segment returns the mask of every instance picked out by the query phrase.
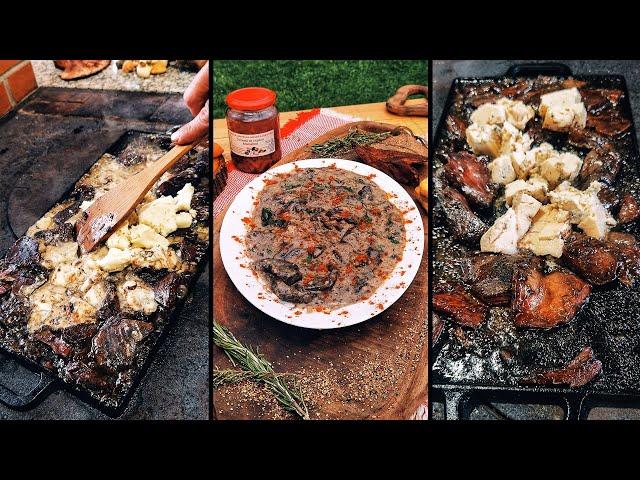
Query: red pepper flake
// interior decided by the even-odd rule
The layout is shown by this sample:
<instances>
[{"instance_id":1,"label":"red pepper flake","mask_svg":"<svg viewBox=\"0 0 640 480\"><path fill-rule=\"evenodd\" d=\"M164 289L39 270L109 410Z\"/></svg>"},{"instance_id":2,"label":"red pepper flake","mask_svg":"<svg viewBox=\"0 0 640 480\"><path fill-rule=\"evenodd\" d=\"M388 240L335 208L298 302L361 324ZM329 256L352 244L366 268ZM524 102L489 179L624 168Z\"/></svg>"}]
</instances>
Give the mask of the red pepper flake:
<instances>
[{"instance_id":1,"label":"red pepper flake","mask_svg":"<svg viewBox=\"0 0 640 480\"><path fill-rule=\"evenodd\" d=\"M322 274L327 274L328 272L328 268L326 264L322 263L321 264L320 263L316 269L316 272Z\"/></svg>"},{"instance_id":2,"label":"red pepper flake","mask_svg":"<svg viewBox=\"0 0 640 480\"><path fill-rule=\"evenodd\" d=\"M320 306L316 306L315 309L317 312L321 312L324 311L324 307Z\"/></svg>"},{"instance_id":3,"label":"red pepper flake","mask_svg":"<svg viewBox=\"0 0 640 480\"><path fill-rule=\"evenodd\" d=\"M274 185L278 183L278 180L268 179L264 180L264 181L266 185Z\"/></svg>"},{"instance_id":4,"label":"red pepper flake","mask_svg":"<svg viewBox=\"0 0 640 480\"><path fill-rule=\"evenodd\" d=\"M306 285L312 281L315 277L314 275L308 274L302 279L302 284L305 285Z\"/></svg>"},{"instance_id":5,"label":"red pepper flake","mask_svg":"<svg viewBox=\"0 0 640 480\"><path fill-rule=\"evenodd\" d=\"M379 302L376 306L376 308L380 310L384 310L384 305L380 303Z\"/></svg>"},{"instance_id":6,"label":"red pepper flake","mask_svg":"<svg viewBox=\"0 0 640 480\"><path fill-rule=\"evenodd\" d=\"M232 239L239 243L243 243L242 238L241 240L238 236L234 235L233 234Z\"/></svg>"},{"instance_id":7,"label":"red pepper flake","mask_svg":"<svg viewBox=\"0 0 640 480\"><path fill-rule=\"evenodd\" d=\"M340 217L343 218L348 218L350 217L350 213L348 211L344 210L343 209L340 213Z\"/></svg>"},{"instance_id":8,"label":"red pepper flake","mask_svg":"<svg viewBox=\"0 0 640 480\"><path fill-rule=\"evenodd\" d=\"M302 313L302 311L298 311L300 310L296 311L293 313L297 316L301 315Z\"/></svg>"},{"instance_id":9,"label":"red pepper flake","mask_svg":"<svg viewBox=\"0 0 640 480\"><path fill-rule=\"evenodd\" d=\"M248 226L253 228L254 227L254 223L252 219L248 217L244 217L241 219L243 223L244 223Z\"/></svg>"},{"instance_id":10,"label":"red pepper flake","mask_svg":"<svg viewBox=\"0 0 640 480\"><path fill-rule=\"evenodd\" d=\"M284 212L279 215L279 217L282 219L286 221L290 221L292 217L291 218L291 214L287 212Z\"/></svg>"}]
</instances>

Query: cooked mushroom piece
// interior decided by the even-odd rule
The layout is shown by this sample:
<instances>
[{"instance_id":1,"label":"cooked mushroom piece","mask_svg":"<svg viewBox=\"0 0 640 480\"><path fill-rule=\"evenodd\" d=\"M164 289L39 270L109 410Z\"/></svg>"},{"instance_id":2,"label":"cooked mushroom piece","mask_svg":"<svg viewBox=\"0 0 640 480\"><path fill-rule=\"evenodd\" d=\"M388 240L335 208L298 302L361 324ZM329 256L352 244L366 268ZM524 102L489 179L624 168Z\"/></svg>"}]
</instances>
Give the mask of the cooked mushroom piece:
<instances>
[{"instance_id":1,"label":"cooked mushroom piece","mask_svg":"<svg viewBox=\"0 0 640 480\"><path fill-rule=\"evenodd\" d=\"M612 186L620 170L621 164L621 155L611 147L607 148L599 147L593 149L585 156L578 178L583 186L588 187L594 181L598 181Z\"/></svg>"},{"instance_id":2,"label":"cooked mushroom piece","mask_svg":"<svg viewBox=\"0 0 640 480\"><path fill-rule=\"evenodd\" d=\"M442 190L436 190L436 198L443 212L445 222L451 230L455 239L462 242L473 245L477 245L481 237L489 229L488 225L477 216L471 209L464 196L456 190L447 186Z\"/></svg>"},{"instance_id":3,"label":"cooked mushroom piece","mask_svg":"<svg viewBox=\"0 0 640 480\"><path fill-rule=\"evenodd\" d=\"M469 201L476 206L483 208L487 208L491 206L495 197L496 191L496 186L491 183L491 177L487 166L474 155L467 152L462 151L449 155L448 160L444 167L444 173L447 180L454 186L458 187Z\"/></svg>"},{"instance_id":4,"label":"cooked mushroom piece","mask_svg":"<svg viewBox=\"0 0 640 480\"><path fill-rule=\"evenodd\" d=\"M515 281L512 308L515 314L514 322L517 327L543 328L548 329L571 321L588 298L592 287L574 274L561 271L555 271L545 275L542 271L541 260L537 260L520 266L514 275Z\"/></svg>"},{"instance_id":5,"label":"cooked mushroom piece","mask_svg":"<svg viewBox=\"0 0 640 480\"><path fill-rule=\"evenodd\" d=\"M606 240L608 245L612 248L618 258L619 264L618 277L621 283L626 286L631 288L638 285L640 278L640 246L633 235L621 232L610 232L607 236Z\"/></svg>"},{"instance_id":6,"label":"cooked mushroom piece","mask_svg":"<svg viewBox=\"0 0 640 480\"><path fill-rule=\"evenodd\" d=\"M627 192L623 196L622 198L618 215L618 222L622 224L630 223L640 218L640 203L636 199L631 193Z\"/></svg>"},{"instance_id":7,"label":"cooked mushroom piece","mask_svg":"<svg viewBox=\"0 0 640 480\"><path fill-rule=\"evenodd\" d=\"M290 286L302 279L302 276L298 266L288 261L275 259L265 259L257 262L257 268L268 274L273 276Z\"/></svg>"},{"instance_id":8,"label":"cooked mushroom piece","mask_svg":"<svg viewBox=\"0 0 640 480\"><path fill-rule=\"evenodd\" d=\"M602 363L596 359L592 347L586 346L579 352L577 356L564 367L533 375L520 380L524 384L549 385L567 385L572 388L580 387L592 381L602 371Z\"/></svg>"},{"instance_id":9,"label":"cooked mushroom piece","mask_svg":"<svg viewBox=\"0 0 640 480\"><path fill-rule=\"evenodd\" d=\"M514 268L525 259L518 255L486 254L478 254L469 258L465 264L465 282L469 284L472 293L485 303L496 306L510 304L511 300Z\"/></svg>"},{"instance_id":10,"label":"cooked mushroom piece","mask_svg":"<svg viewBox=\"0 0 640 480\"><path fill-rule=\"evenodd\" d=\"M614 251L604 242L594 238L578 232L572 232L565 238L562 259L566 266L593 285L603 285L615 280L618 263L617 257Z\"/></svg>"},{"instance_id":11,"label":"cooked mushroom piece","mask_svg":"<svg viewBox=\"0 0 640 480\"><path fill-rule=\"evenodd\" d=\"M488 307L468 292L461 286L461 285L456 284L447 291L434 294L433 299L433 307L435 311L448 315L454 321L462 325L477 328L485 322L488 310Z\"/></svg>"}]
</instances>

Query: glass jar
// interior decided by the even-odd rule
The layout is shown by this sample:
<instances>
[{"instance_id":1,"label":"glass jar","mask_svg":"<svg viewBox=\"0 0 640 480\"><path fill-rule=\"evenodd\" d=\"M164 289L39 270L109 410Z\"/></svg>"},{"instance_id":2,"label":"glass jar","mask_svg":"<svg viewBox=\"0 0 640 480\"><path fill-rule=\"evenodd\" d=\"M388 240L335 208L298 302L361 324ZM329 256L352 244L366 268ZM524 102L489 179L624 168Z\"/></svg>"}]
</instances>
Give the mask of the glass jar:
<instances>
[{"instance_id":1,"label":"glass jar","mask_svg":"<svg viewBox=\"0 0 640 480\"><path fill-rule=\"evenodd\" d=\"M266 88L258 87L249 87L236 90L227 95L226 100L228 107L226 116L232 161L240 171L251 173L262 173L280 160L282 155L280 141L279 113L275 106L276 96L275 92Z\"/></svg>"}]
</instances>

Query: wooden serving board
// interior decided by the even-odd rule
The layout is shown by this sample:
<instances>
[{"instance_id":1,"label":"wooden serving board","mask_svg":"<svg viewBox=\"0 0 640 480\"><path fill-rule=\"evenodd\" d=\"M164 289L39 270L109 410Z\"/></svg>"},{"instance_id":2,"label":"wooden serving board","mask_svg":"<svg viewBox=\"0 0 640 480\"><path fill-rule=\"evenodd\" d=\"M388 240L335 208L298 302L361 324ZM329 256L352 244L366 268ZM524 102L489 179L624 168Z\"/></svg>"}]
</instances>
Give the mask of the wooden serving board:
<instances>
[{"instance_id":1,"label":"wooden serving board","mask_svg":"<svg viewBox=\"0 0 640 480\"><path fill-rule=\"evenodd\" d=\"M428 259L425 233L425 251L418 274L403 296L392 306L377 316L360 324L340 329L320 331L293 327L269 317L250 304L236 289L227 274L222 263L218 238L225 211L214 221L214 276L213 299L214 319L228 328L243 343L257 348L270 361L278 372L299 374L312 419L397 419L426 418L428 362L427 318L428 298ZM213 394L213 417L219 419L251 419L294 418L277 407L267 389L246 383L218 387ZM364 121L348 124L331 131L283 158L277 165L312 157L310 146L346 134L354 127L374 132L392 130L395 125ZM214 366L223 369L231 366L223 351L214 346ZM426 212L420 207L425 231L428 232ZM405 187L415 200L413 188ZM355 155L344 155L345 159L354 159Z\"/></svg>"}]
</instances>

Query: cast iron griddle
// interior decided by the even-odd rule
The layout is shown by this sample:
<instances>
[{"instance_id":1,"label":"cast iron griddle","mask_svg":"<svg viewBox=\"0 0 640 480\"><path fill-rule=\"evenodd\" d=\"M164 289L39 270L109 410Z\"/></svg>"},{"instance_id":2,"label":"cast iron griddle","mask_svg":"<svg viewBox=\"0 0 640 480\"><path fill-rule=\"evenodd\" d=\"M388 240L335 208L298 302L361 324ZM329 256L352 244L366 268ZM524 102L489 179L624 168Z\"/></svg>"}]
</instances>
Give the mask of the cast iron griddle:
<instances>
[{"instance_id":1,"label":"cast iron griddle","mask_svg":"<svg viewBox=\"0 0 640 480\"><path fill-rule=\"evenodd\" d=\"M20 108L0 121L0 256L36 220L57 201L96 160L128 130L162 133L175 125L182 124L192 118L179 95L174 94L55 88L40 88ZM201 275L180 315L167 329L168 341L162 342L143 380L137 388L122 417L151 419L208 418L208 367L209 363L208 326L208 275ZM0 353L0 418L44 419L61 418L105 418L102 413L63 391L58 391L61 384L28 369L12 357Z\"/></svg>"},{"instance_id":2,"label":"cast iron griddle","mask_svg":"<svg viewBox=\"0 0 640 480\"><path fill-rule=\"evenodd\" d=\"M453 333L454 325L446 320L442 336L432 350L432 386L435 392L445 396L445 414L447 418L456 418L470 411L469 398L476 393L487 398L519 402L540 400L565 405L567 418L579 418L587 412L582 406L585 399L603 398L613 401L640 400L640 291L624 288L615 282L607 286L594 288L587 304L570 323L550 330L527 329L517 330L513 328L507 312L494 309L490 321L476 331L464 331L469 344L463 349ZM623 76L607 75L573 76L567 66L557 64L513 66L505 76L486 78L458 78L454 80L436 132L433 169L441 167L444 153L453 151L447 138L446 119L452 111L456 93L467 87L492 82L515 83L515 77L533 77L547 75L563 79L571 76L597 88L617 88L624 92L619 108L626 119L632 120L627 88ZM533 373L565 366L586 345L593 347L596 356L603 364L602 372L597 378L583 387L575 389L551 386L522 385L519 379ZM445 279L460 281L460 262L471 250L452 240L435 207L432 237L434 284ZM637 164L639 156L634 124L617 142L617 149L623 152L623 166L616 185L618 189L639 191ZM515 362L507 364L499 356L499 350L505 347L515 350ZM633 222L620 230L638 235L637 225ZM469 107L466 111L458 112L466 122L473 108ZM494 218L487 219L489 224L493 223Z\"/></svg>"}]
</instances>

